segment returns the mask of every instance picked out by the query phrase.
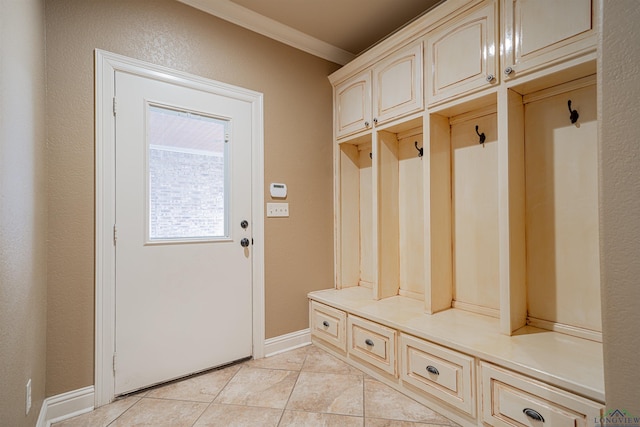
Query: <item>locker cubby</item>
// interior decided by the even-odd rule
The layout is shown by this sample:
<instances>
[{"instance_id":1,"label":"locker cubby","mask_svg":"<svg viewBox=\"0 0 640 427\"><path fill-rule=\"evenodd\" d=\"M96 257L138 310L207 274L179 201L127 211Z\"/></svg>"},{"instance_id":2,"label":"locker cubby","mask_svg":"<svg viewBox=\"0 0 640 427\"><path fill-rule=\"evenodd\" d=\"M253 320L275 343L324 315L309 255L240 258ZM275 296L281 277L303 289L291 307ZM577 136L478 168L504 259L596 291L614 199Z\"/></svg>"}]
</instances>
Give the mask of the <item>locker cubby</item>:
<instances>
[{"instance_id":1,"label":"locker cubby","mask_svg":"<svg viewBox=\"0 0 640 427\"><path fill-rule=\"evenodd\" d=\"M337 184L340 208L337 216L339 251L337 277L338 288L361 286L372 288L375 278L373 243L374 232L373 223L373 197L372 142L370 137L338 145Z\"/></svg>"},{"instance_id":2,"label":"locker cubby","mask_svg":"<svg viewBox=\"0 0 640 427\"><path fill-rule=\"evenodd\" d=\"M429 288L431 297L427 304L427 311L433 313L451 308L459 309L493 317L500 318L500 262L499 177L498 173L499 151L496 95L492 94L468 104L458 104L450 108L429 114L430 154L430 235L431 249L430 254L431 274Z\"/></svg>"},{"instance_id":3,"label":"locker cubby","mask_svg":"<svg viewBox=\"0 0 640 427\"><path fill-rule=\"evenodd\" d=\"M524 239L519 243L524 254L524 278L526 292L518 292L518 298L513 300L511 310L515 313L522 313L510 327L512 332L525 324L601 342L601 324L599 246L598 185L598 149L596 89L596 77L592 75L522 95L517 92L517 87L510 91L508 102L510 132L516 133L524 148L524 153L521 167L524 175ZM579 114L574 124L571 120L571 110Z\"/></svg>"},{"instance_id":4,"label":"locker cubby","mask_svg":"<svg viewBox=\"0 0 640 427\"><path fill-rule=\"evenodd\" d=\"M424 300L425 280L424 161L420 151L423 147L423 120L421 116L376 130L369 135L338 144L337 187L339 196L338 225L338 288L359 286L371 289L372 298L376 300L399 295L418 300Z\"/></svg>"},{"instance_id":5,"label":"locker cubby","mask_svg":"<svg viewBox=\"0 0 640 427\"><path fill-rule=\"evenodd\" d=\"M376 182L377 241L379 274L377 284L374 288L374 299L380 299L398 295L420 300L424 299L425 280L424 253L425 242L424 211L424 161L420 151L423 147L423 135L422 118L376 132L376 149L374 155Z\"/></svg>"}]
</instances>

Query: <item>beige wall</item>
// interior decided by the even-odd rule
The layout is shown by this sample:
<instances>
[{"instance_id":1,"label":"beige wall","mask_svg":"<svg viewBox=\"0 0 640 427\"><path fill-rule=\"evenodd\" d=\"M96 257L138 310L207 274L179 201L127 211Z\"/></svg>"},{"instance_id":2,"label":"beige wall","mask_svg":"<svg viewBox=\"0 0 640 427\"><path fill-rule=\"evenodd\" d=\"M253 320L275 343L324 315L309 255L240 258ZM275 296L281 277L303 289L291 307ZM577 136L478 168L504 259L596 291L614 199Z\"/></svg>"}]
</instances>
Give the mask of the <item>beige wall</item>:
<instances>
[{"instance_id":1,"label":"beige wall","mask_svg":"<svg viewBox=\"0 0 640 427\"><path fill-rule=\"evenodd\" d=\"M286 182L289 188L290 217L286 219L266 219L266 338L308 328L306 292L331 287L333 282L332 221L332 119L331 88L327 77L337 66L216 18L172 0L46 0L47 74L47 117L49 153L49 205L47 395L54 395L94 384L94 217L93 50L97 48L166 66L264 93L265 127L265 182ZM271 200L265 188L265 201Z\"/></svg>"},{"instance_id":2,"label":"beige wall","mask_svg":"<svg viewBox=\"0 0 640 427\"><path fill-rule=\"evenodd\" d=\"M640 196L640 33L637 28L640 17L640 4L635 0L600 0L603 12L603 21L599 62L600 164L601 269L604 355L605 369L605 389L607 409L626 409L631 415L640 416Z\"/></svg>"},{"instance_id":3,"label":"beige wall","mask_svg":"<svg viewBox=\"0 0 640 427\"><path fill-rule=\"evenodd\" d=\"M45 103L44 20L44 4L42 0L0 0L0 424L4 426L34 426L45 395L46 305L46 246L47 216L44 108ZM32 382L32 407L29 414L25 415L25 387L29 378Z\"/></svg>"}]
</instances>

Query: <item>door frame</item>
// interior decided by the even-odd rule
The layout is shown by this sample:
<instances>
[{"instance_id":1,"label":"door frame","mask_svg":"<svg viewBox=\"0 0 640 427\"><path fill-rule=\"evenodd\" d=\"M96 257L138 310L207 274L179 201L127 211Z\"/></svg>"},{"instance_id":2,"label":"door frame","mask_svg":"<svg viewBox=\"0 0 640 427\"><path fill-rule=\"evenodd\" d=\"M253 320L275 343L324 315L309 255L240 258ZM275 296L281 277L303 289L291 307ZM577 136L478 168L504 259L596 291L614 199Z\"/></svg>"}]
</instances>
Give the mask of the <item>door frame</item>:
<instances>
[{"instance_id":1,"label":"door frame","mask_svg":"<svg viewBox=\"0 0 640 427\"><path fill-rule=\"evenodd\" d=\"M264 358L264 217L262 213L264 202L264 143L263 94L258 92L223 83L101 50L95 49L95 237L95 391L95 408L109 403L115 398L113 357L115 350L115 255L114 235L115 215L115 73L119 71L199 90L251 103L252 108L251 169L251 193L252 208L251 217L253 245L252 250L252 354L254 358Z\"/></svg>"}]
</instances>

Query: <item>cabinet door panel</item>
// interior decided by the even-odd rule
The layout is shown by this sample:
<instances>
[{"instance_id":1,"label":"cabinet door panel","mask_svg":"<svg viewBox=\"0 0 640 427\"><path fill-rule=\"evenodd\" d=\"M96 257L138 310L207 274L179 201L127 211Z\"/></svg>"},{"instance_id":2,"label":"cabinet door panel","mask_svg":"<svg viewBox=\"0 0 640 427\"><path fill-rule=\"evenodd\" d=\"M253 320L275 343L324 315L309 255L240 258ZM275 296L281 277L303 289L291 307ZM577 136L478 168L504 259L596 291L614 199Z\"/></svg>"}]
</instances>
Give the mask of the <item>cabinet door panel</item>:
<instances>
[{"instance_id":1,"label":"cabinet door panel","mask_svg":"<svg viewBox=\"0 0 640 427\"><path fill-rule=\"evenodd\" d=\"M595 49L596 43L594 27L595 23L593 0L504 0L505 19L505 67L511 67L514 72L508 76L512 78L561 61L570 59L578 54Z\"/></svg>"},{"instance_id":2,"label":"cabinet door panel","mask_svg":"<svg viewBox=\"0 0 640 427\"><path fill-rule=\"evenodd\" d=\"M423 99L422 82L423 78L422 65L422 41L403 49L384 60L374 69L374 98L376 102L374 118L380 123L402 115L423 109Z\"/></svg>"},{"instance_id":3,"label":"cabinet door panel","mask_svg":"<svg viewBox=\"0 0 640 427\"><path fill-rule=\"evenodd\" d=\"M495 76L497 67L496 44L496 9L494 1L486 1L473 11L469 13L438 30L428 37L427 48L428 74L428 103L433 104L487 88L498 82L497 78L492 79L488 76Z\"/></svg>"},{"instance_id":4,"label":"cabinet door panel","mask_svg":"<svg viewBox=\"0 0 640 427\"><path fill-rule=\"evenodd\" d=\"M371 73L368 71L359 75L355 76L339 85L335 89L336 138L340 138L366 129L370 126L371 114Z\"/></svg>"}]
</instances>

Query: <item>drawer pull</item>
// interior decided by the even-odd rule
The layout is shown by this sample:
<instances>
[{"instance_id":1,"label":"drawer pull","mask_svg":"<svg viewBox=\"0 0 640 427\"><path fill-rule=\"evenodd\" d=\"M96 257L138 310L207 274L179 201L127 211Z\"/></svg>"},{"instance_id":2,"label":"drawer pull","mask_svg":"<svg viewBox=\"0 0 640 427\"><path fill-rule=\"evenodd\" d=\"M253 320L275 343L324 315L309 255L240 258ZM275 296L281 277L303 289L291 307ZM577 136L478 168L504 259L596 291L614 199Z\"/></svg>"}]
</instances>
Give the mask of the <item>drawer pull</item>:
<instances>
[{"instance_id":1,"label":"drawer pull","mask_svg":"<svg viewBox=\"0 0 640 427\"><path fill-rule=\"evenodd\" d=\"M325 320L326 321L322 321L324 322L322 323L324 327L328 327L330 326L329 322Z\"/></svg>"},{"instance_id":2,"label":"drawer pull","mask_svg":"<svg viewBox=\"0 0 640 427\"><path fill-rule=\"evenodd\" d=\"M536 421L540 421L544 423L545 421L542 415L538 412L533 409L529 408L525 408L524 410L523 408L523 413L528 417Z\"/></svg>"},{"instance_id":3,"label":"drawer pull","mask_svg":"<svg viewBox=\"0 0 640 427\"><path fill-rule=\"evenodd\" d=\"M430 365L426 367L426 370L430 373L435 375L439 375L439 372L437 368L431 365Z\"/></svg>"},{"instance_id":4,"label":"drawer pull","mask_svg":"<svg viewBox=\"0 0 640 427\"><path fill-rule=\"evenodd\" d=\"M374 346L374 342L370 339L366 339L365 342L366 345L370 346Z\"/></svg>"}]
</instances>

